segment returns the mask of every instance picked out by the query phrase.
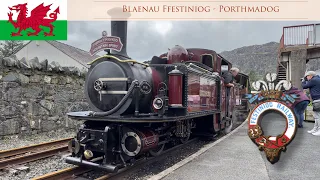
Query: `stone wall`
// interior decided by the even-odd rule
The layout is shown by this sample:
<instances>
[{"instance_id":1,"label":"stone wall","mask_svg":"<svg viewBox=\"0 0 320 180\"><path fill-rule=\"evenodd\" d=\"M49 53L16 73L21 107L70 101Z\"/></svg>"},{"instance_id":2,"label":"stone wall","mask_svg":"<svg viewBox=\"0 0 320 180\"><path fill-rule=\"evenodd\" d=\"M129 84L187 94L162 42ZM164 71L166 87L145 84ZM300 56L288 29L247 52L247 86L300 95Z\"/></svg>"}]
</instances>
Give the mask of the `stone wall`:
<instances>
[{"instance_id":1,"label":"stone wall","mask_svg":"<svg viewBox=\"0 0 320 180\"><path fill-rule=\"evenodd\" d=\"M67 112L76 111L89 110L89 106L86 102L84 95L84 82L85 72L81 72L78 68L72 67L61 67L58 63L54 62L48 64L47 60L39 62L38 58L34 58L27 61L24 57L19 61L15 56L0 59L0 136L16 134L30 134L55 130L61 128L76 128L81 122L69 119L66 115Z\"/></svg>"}]
</instances>

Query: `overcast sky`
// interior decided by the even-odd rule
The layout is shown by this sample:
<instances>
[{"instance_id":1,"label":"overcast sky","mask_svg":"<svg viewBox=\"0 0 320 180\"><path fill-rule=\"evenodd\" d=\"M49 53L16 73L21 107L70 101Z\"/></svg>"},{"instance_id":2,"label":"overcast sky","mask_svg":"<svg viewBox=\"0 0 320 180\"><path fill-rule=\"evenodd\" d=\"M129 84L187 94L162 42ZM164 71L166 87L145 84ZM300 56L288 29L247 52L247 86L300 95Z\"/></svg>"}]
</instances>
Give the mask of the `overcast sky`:
<instances>
[{"instance_id":1,"label":"overcast sky","mask_svg":"<svg viewBox=\"0 0 320 180\"><path fill-rule=\"evenodd\" d=\"M175 45L181 45L187 48L203 48L212 49L219 53L223 51L232 50L239 47L267 43L272 41L279 42L282 34L282 27L287 26L314 23L320 23L318 22L292 21L281 22L275 21L266 22L256 21L202 21L154 21L150 22L142 21L130 21L128 24L128 55L133 59L142 61L151 59L153 55L160 55ZM92 42L100 38L103 30L106 30L110 36L110 21L102 22L74 22L76 21L68 23L68 39L65 43L79 48L84 50L89 51Z\"/></svg>"}]
</instances>

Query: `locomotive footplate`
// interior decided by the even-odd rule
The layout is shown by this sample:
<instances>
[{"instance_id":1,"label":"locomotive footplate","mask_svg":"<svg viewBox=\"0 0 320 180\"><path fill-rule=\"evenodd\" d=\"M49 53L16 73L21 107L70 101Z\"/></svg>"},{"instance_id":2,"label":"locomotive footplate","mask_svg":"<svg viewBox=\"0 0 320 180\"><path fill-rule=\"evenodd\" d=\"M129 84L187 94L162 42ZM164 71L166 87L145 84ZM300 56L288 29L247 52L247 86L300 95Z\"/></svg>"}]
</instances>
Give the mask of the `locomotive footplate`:
<instances>
[{"instance_id":1,"label":"locomotive footplate","mask_svg":"<svg viewBox=\"0 0 320 180\"><path fill-rule=\"evenodd\" d=\"M212 115L217 113L221 113L222 112L217 110L214 110L210 111L202 111L186 114L188 115L182 116L163 116L161 117L157 115L147 114L140 114L140 116L116 116L96 117L90 116L91 111L87 111L73 112L67 113L68 117L73 119L80 120L100 121L121 122L168 122L177 121L200 117L208 115Z\"/></svg>"}]
</instances>

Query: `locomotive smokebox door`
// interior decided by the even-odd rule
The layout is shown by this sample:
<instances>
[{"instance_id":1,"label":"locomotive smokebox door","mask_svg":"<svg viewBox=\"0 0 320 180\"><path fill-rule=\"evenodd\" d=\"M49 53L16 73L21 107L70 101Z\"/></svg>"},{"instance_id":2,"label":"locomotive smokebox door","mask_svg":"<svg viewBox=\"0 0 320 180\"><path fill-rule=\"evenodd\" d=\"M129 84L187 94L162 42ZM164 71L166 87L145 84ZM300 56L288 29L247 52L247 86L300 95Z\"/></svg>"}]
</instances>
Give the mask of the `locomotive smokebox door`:
<instances>
[{"instance_id":1,"label":"locomotive smokebox door","mask_svg":"<svg viewBox=\"0 0 320 180\"><path fill-rule=\"evenodd\" d=\"M177 69L177 66L174 67L176 68L168 73L169 77L169 92L168 90L169 96L169 107L182 107L182 103L183 79L183 73Z\"/></svg>"}]
</instances>

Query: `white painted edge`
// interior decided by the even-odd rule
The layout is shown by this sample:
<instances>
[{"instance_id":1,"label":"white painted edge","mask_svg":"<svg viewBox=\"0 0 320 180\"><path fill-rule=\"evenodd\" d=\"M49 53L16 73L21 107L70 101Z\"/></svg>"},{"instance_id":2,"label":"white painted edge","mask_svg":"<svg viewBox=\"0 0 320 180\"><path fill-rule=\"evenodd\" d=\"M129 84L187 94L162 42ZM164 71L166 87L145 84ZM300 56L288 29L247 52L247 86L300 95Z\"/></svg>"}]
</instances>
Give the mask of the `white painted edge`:
<instances>
[{"instance_id":1,"label":"white painted edge","mask_svg":"<svg viewBox=\"0 0 320 180\"><path fill-rule=\"evenodd\" d=\"M149 178L148 180L159 180L163 178L173 172L177 169L183 166L193 160L197 157L205 152L209 149L216 145L230 136L236 132L238 132L239 129L243 127L248 120L247 118L243 123L231 132L228 134L219 139L218 140L206 145L198 151L190 156L186 158L167 169Z\"/></svg>"}]
</instances>

